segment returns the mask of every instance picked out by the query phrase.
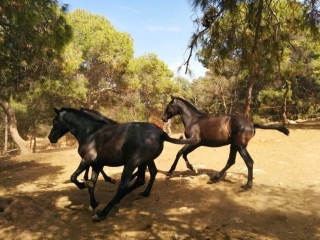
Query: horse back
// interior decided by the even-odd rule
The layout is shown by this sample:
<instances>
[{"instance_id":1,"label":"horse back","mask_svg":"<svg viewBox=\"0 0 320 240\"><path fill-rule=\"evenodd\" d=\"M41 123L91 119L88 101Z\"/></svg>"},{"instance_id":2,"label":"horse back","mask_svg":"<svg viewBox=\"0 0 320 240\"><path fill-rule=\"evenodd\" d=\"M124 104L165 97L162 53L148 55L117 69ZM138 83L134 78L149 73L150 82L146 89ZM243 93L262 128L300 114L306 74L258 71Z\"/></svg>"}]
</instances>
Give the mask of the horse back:
<instances>
[{"instance_id":1,"label":"horse back","mask_svg":"<svg viewBox=\"0 0 320 240\"><path fill-rule=\"evenodd\" d=\"M200 145L214 147L218 147L227 145L234 141L234 138L238 136L244 137L246 141L250 140L254 134L254 130L253 125L249 120L243 117L232 117L228 116L220 117L204 116L200 116L192 122L191 126L187 127L185 131L186 138L193 137L200 139Z\"/></svg>"},{"instance_id":2,"label":"horse back","mask_svg":"<svg viewBox=\"0 0 320 240\"><path fill-rule=\"evenodd\" d=\"M107 125L103 127L92 136L91 145L95 145L97 153L97 160L95 161L105 162L105 165L112 166L120 166L125 164L130 161L134 165L135 160L148 159L154 159L160 154L163 148L163 141L161 137L161 129L157 126L151 123L135 122L127 123L113 125Z\"/></svg>"}]
</instances>

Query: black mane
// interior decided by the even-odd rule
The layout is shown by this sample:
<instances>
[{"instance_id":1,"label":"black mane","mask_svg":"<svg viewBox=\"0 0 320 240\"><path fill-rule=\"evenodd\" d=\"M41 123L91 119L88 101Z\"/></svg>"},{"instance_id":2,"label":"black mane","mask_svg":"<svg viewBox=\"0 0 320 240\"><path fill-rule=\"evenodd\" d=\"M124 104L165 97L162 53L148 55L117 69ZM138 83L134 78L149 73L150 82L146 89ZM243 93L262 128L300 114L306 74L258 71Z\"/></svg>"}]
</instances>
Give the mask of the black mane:
<instances>
[{"instance_id":1,"label":"black mane","mask_svg":"<svg viewBox=\"0 0 320 240\"><path fill-rule=\"evenodd\" d=\"M84 108L82 108L81 106L80 111L85 112L85 113L90 115L97 120L102 121L105 123L113 125L118 124L118 122L111 119L102 114L98 111L90 109Z\"/></svg>"},{"instance_id":2,"label":"black mane","mask_svg":"<svg viewBox=\"0 0 320 240\"><path fill-rule=\"evenodd\" d=\"M175 97L175 99L177 99L181 101L186 105L187 105L188 108L190 108L195 112L200 115L206 115L206 114L201 112L188 101L184 99L179 97Z\"/></svg>"},{"instance_id":3,"label":"black mane","mask_svg":"<svg viewBox=\"0 0 320 240\"><path fill-rule=\"evenodd\" d=\"M103 124L107 123L103 120L98 118L96 118L89 114L83 111L81 111L77 109L72 108L68 108L62 107L60 111L66 111L70 113L72 113L80 117L85 118L92 121L98 123Z\"/></svg>"}]
</instances>

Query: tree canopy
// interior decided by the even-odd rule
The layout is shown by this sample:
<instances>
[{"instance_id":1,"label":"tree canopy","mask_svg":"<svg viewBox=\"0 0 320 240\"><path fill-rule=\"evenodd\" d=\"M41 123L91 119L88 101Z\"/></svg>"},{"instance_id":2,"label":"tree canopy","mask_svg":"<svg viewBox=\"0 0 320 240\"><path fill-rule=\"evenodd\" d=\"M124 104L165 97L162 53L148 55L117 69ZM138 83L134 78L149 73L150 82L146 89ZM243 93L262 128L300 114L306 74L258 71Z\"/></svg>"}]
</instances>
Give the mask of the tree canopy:
<instances>
[{"instance_id":1,"label":"tree canopy","mask_svg":"<svg viewBox=\"0 0 320 240\"><path fill-rule=\"evenodd\" d=\"M180 76L175 76L166 63L153 53L147 53L137 57L133 56L134 43L129 33L118 31L107 18L78 9L71 12L67 12L67 7L54 0L32 1L17 0L13 1L4 0L0 8L0 104L8 118L8 128L11 136L20 149L26 144L24 140L31 136L35 139L38 131L51 120L53 107L85 107L95 109L120 122L131 121L159 121L162 113L172 94L189 100L202 112L217 116L239 114L249 115L255 121L279 121L279 119L313 117L320 115L320 48L316 37L319 32L319 12L317 7L318 1L265 1L193 0L189 1L200 16L194 20L199 26L191 37L189 46L190 56L195 53L202 64L209 69L205 76L190 80ZM3 129L0 127L0 145L2 141ZM18 137L17 128L22 137ZM188 59L185 64L188 68Z\"/></svg>"},{"instance_id":2,"label":"tree canopy","mask_svg":"<svg viewBox=\"0 0 320 240\"><path fill-rule=\"evenodd\" d=\"M99 15L94 15L86 11L78 9L68 14L68 21L74 30L74 36L68 57L70 60L75 52L79 54L78 62L80 63L76 72L77 75L84 78L87 82L87 94L86 105L91 108L100 105L109 101L119 89L124 84L122 80L128 64L133 57L133 41L131 37L128 33L118 32L107 19Z\"/></svg>"},{"instance_id":3,"label":"tree canopy","mask_svg":"<svg viewBox=\"0 0 320 240\"><path fill-rule=\"evenodd\" d=\"M192 52L198 49L197 54L201 62L215 73L220 74L226 62L232 61L234 67L238 69L237 74L242 74L246 79L247 91L244 115L249 116L253 87L266 79L263 77L275 72L278 76L276 77L287 86L287 92L289 91L290 85L283 74L282 66L285 50L294 51L292 47L292 40L298 35L304 34L309 36L309 38L314 40L319 34L319 22L320 16L317 7L317 1L306 1L303 3L295 1L267 1L263 0L255 1L200 0L191 0L190 2L195 9L199 9L203 12L203 16L195 19L199 27L191 38L190 47L190 57ZM186 63L188 68L188 59Z\"/></svg>"},{"instance_id":4,"label":"tree canopy","mask_svg":"<svg viewBox=\"0 0 320 240\"><path fill-rule=\"evenodd\" d=\"M71 39L72 31L70 26L64 17L64 12L67 10L65 6L59 6L58 1L46 0L37 0L33 1L17 0L13 1L7 0L3 0L0 9L0 60L1 64L0 69L0 96L7 99L13 94L28 89L31 83L54 73L53 67L57 67L61 61L60 55L64 49L65 44Z\"/></svg>"}]
</instances>

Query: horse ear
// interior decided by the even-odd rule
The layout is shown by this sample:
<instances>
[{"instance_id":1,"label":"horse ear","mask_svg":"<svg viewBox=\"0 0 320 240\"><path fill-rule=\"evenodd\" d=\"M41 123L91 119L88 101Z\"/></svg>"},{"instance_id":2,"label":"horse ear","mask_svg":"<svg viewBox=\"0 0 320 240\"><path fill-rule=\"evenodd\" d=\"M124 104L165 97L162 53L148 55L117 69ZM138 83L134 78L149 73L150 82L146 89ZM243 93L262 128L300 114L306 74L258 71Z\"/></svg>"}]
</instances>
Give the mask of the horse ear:
<instances>
[{"instance_id":1,"label":"horse ear","mask_svg":"<svg viewBox=\"0 0 320 240\"><path fill-rule=\"evenodd\" d=\"M171 94L171 99L174 100L174 96L172 95Z\"/></svg>"},{"instance_id":2,"label":"horse ear","mask_svg":"<svg viewBox=\"0 0 320 240\"><path fill-rule=\"evenodd\" d=\"M53 109L56 113L57 114L61 113L60 112L57 108L53 108Z\"/></svg>"}]
</instances>

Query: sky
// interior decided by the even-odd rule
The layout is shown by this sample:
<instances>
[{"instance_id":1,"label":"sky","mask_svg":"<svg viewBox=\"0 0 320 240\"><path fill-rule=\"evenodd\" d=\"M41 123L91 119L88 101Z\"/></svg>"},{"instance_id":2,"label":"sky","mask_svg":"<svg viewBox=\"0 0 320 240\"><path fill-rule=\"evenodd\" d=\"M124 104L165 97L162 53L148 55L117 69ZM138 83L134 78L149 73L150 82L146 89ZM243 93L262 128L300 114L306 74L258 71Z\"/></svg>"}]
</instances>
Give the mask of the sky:
<instances>
[{"instance_id":1,"label":"sky","mask_svg":"<svg viewBox=\"0 0 320 240\"><path fill-rule=\"evenodd\" d=\"M196 16L193 12L187 0L160 1L158 0L119 0L60 0L60 3L69 4L69 11L76 9L83 9L93 14L98 14L103 16L110 21L117 31L122 32L126 32L130 34L134 41L134 57L136 58L148 53L155 53L159 59L166 63L171 70L177 75L190 79L197 78L205 75L206 70L194 57L194 53L191 58L190 67L193 73L191 77L185 74L185 66L178 72L178 67L182 65L189 55L189 51L186 50L193 32L195 32L196 27L192 21Z\"/></svg>"}]
</instances>

